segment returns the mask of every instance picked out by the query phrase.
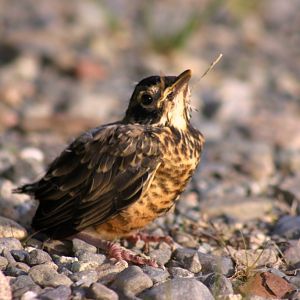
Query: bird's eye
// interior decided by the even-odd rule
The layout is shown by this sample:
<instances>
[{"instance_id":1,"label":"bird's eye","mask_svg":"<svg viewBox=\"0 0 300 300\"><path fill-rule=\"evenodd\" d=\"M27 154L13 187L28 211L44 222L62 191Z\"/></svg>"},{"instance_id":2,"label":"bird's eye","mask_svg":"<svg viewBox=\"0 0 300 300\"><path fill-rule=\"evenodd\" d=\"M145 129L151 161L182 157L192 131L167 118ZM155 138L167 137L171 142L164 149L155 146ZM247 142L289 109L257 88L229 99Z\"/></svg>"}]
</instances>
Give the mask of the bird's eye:
<instances>
[{"instance_id":1,"label":"bird's eye","mask_svg":"<svg viewBox=\"0 0 300 300\"><path fill-rule=\"evenodd\" d=\"M143 105L149 105L153 102L153 98L150 94L146 94L146 93L141 96L141 101Z\"/></svg>"}]
</instances>

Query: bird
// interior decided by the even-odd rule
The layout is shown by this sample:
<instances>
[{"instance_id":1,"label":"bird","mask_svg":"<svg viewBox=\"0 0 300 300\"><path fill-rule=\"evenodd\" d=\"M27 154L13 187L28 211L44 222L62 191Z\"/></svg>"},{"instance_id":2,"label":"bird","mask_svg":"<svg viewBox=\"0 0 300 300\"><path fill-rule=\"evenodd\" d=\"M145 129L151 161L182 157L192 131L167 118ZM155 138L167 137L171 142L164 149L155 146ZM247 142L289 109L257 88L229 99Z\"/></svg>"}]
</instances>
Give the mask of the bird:
<instances>
[{"instance_id":1,"label":"bird","mask_svg":"<svg viewBox=\"0 0 300 300\"><path fill-rule=\"evenodd\" d=\"M135 263L156 265L153 260L140 257L120 248L113 241L139 233L146 225L168 212L175 204L198 166L205 141L203 134L191 124L191 109L190 100L191 96L189 84L192 74L191 70L187 70L176 76L160 76L156 75L145 78L136 84L123 120L99 126L83 133L66 147L62 152L49 166L43 177L37 181L17 188L14 192L28 194L40 202L31 224L34 230L45 233L52 239L62 239L78 236L105 246L110 256L119 259L126 259Z\"/></svg>"}]
</instances>

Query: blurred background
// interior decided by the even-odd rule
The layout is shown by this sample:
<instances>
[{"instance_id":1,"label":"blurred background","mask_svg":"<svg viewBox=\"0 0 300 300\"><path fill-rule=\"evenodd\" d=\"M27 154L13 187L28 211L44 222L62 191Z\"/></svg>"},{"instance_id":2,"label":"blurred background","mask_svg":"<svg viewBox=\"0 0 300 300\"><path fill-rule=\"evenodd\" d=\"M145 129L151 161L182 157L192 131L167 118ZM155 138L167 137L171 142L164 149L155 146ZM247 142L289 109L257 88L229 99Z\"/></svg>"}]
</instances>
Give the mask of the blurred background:
<instances>
[{"instance_id":1,"label":"blurred background","mask_svg":"<svg viewBox=\"0 0 300 300\"><path fill-rule=\"evenodd\" d=\"M35 203L25 195L12 195L10 191L16 185L40 178L47 165L69 142L83 130L121 118L125 110L136 82L145 77L155 74L175 75L189 68L193 70L192 89L192 103L196 109L193 114L193 122L203 133L207 140L203 161L186 194L186 200L176 208L191 220L199 218L199 209L212 216L223 214L243 221L258 217L272 220L283 214L297 214L300 191L297 183L300 177L300 20L299 16L300 4L299 0L258 0L246 1L242 0L132 1L105 1L87 0L83 1L39 0L0 0L0 207L2 214L28 226ZM224 57L206 77L199 81L200 76L221 52Z\"/></svg>"}]
</instances>

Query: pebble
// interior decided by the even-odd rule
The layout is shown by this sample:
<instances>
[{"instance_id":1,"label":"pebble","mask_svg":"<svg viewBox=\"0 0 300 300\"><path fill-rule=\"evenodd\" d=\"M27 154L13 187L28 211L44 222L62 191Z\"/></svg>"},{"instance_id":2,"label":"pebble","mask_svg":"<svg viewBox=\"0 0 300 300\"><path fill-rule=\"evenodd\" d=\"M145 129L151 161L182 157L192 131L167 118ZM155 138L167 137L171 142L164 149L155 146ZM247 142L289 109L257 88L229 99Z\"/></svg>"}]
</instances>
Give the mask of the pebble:
<instances>
[{"instance_id":1,"label":"pebble","mask_svg":"<svg viewBox=\"0 0 300 300\"><path fill-rule=\"evenodd\" d=\"M12 154L7 151L2 151L4 150L0 151L0 175L4 177L5 177L11 173L13 169L13 167L15 163L15 158Z\"/></svg>"},{"instance_id":2,"label":"pebble","mask_svg":"<svg viewBox=\"0 0 300 300\"><path fill-rule=\"evenodd\" d=\"M235 260L238 265L257 267L268 266L274 267L276 264L280 263L280 260L278 256L276 251L272 249L260 249L252 250L254 249L243 250L245 249L236 250L229 246L228 250L229 249L231 254Z\"/></svg>"},{"instance_id":3,"label":"pebble","mask_svg":"<svg viewBox=\"0 0 300 300\"><path fill-rule=\"evenodd\" d=\"M73 273L74 274L70 275L70 279L74 281L76 284L77 285L89 287L90 285L98 280L98 273L94 270L86 270L88 271L84 271Z\"/></svg>"},{"instance_id":4,"label":"pebble","mask_svg":"<svg viewBox=\"0 0 300 300\"><path fill-rule=\"evenodd\" d=\"M153 282L153 284L155 284L159 282L163 282L168 279L170 275L168 271L165 269L157 268L149 266L148 267L147 265L142 267L143 272L149 276Z\"/></svg>"},{"instance_id":5,"label":"pebble","mask_svg":"<svg viewBox=\"0 0 300 300\"><path fill-rule=\"evenodd\" d=\"M20 276L19 276L15 279L12 282L11 286L13 291L14 297L19 297L28 291L30 291L38 293L42 290L41 289L37 284L36 285L29 275L22 275Z\"/></svg>"},{"instance_id":6,"label":"pebble","mask_svg":"<svg viewBox=\"0 0 300 300\"><path fill-rule=\"evenodd\" d=\"M56 287L60 285L63 285L70 286L72 283L71 279L70 279L66 276L62 274L57 273L57 271L51 266L53 265L46 264L42 264L44 265L39 265L35 266L30 269L29 274L33 280L34 282L43 287Z\"/></svg>"},{"instance_id":7,"label":"pebble","mask_svg":"<svg viewBox=\"0 0 300 300\"><path fill-rule=\"evenodd\" d=\"M208 275L203 282L209 289L214 296L219 296L217 297L229 295L234 293L231 281L228 278L221 274L215 273L211 273L213 274Z\"/></svg>"},{"instance_id":8,"label":"pebble","mask_svg":"<svg viewBox=\"0 0 300 300\"><path fill-rule=\"evenodd\" d=\"M201 264L201 270L203 274L207 274L216 271L226 276L233 274L234 270L233 262L229 257L217 256L209 254L202 253L198 251L190 249L183 248L179 248L175 250L174 255L175 259L180 263L182 267L186 268L191 267L191 263L193 255L197 252L199 259L199 263L196 263L196 266L199 270Z\"/></svg>"},{"instance_id":9,"label":"pebble","mask_svg":"<svg viewBox=\"0 0 300 300\"><path fill-rule=\"evenodd\" d=\"M0 254L5 250L11 251L12 250L22 250L23 248L23 247L18 239L14 238L0 238Z\"/></svg>"},{"instance_id":10,"label":"pebble","mask_svg":"<svg viewBox=\"0 0 300 300\"><path fill-rule=\"evenodd\" d=\"M288 265L292 265L299 264L300 262L300 240L290 240L287 248L284 252L284 258Z\"/></svg>"},{"instance_id":11,"label":"pebble","mask_svg":"<svg viewBox=\"0 0 300 300\"><path fill-rule=\"evenodd\" d=\"M97 253L97 248L94 246L87 243L86 242L79 239L74 238L72 241L73 245L73 250L76 256L83 252Z\"/></svg>"},{"instance_id":12,"label":"pebble","mask_svg":"<svg viewBox=\"0 0 300 300\"><path fill-rule=\"evenodd\" d=\"M53 254L53 259L56 264L61 268L66 268L71 270L73 263L78 261L78 259L77 257L61 256L55 254L54 256Z\"/></svg>"},{"instance_id":13,"label":"pebble","mask_svg":"<svg viewBox=\"0 0 300 300\"><path fill-rule=\"evenodd\" d=\"M9 264L5 271L5 274L9 276L13 276L16 277L22 275L27 275L30 269L30 268L27 264L20 262L19 262L15 264Z\"/></svg>"},{"instance_id":14,"label":"pebble","mask_svg":"<svg viewBox=\"0 0 300 300\"><path fill-rule=\"evenodd\" d=\"M300 216L284 216L278 220L274 227L272 234L274 235L278 235L284 237L288 239L299 239L300 237Z\"/></svg>"},{"instance_id":15,"label":"pebble","mask_svg":"<svg viewBox=\"0 0 300 300\"><path fill-rule=\"evenodd\" d=\"M26 260L29 265L32 266L43 264L47 262L51 262L52 260L52 259L48 253L44 251L39 249L34 249L36 250L32 250L27 257L27 260Z\"/></svg>"},{"instance_id":16,"label":"pebble","mask_svg":"<svg viewBox=\"0 0 300 300\"><path fill-rule=\"evenodd\" d=\"M142 293L139 297L144 300L148 299L155 300L170 300L168 299L177 300L187 299L192 300L212 300L214 299L208 288L204 284L199 281L195 279L179 278L175 278L160 284Z\"/></svg>"},{"instance_id":17,"label":"pebble","mask_svg":"<svg viewBox=\"0 0 300 300\"><path fill-rule=\"evenodd\" d=\"M0 272L0 299L3 300L11 300L12 298L12 293L11 288L7 279L1 271Z\"/></svg>"},{"instance_id":18,"label":"pebble","mask_svg":"<svg viewBox=\"0 0 300 300\"><path fill-rule=\"evenodd\" d=\"M0 238L15 238L20 240L24 239L27 235L27 233L26 229L14 221L7 218L3 217L0 216Z\"/></svg>"},{"instance_id":19,"label":"pebble","mask_svg":"<svg viewBox=\"0 0 300 300\"><path fill-rule=\"evenodd\" d=\"M73 261L71 268L69 269L73 272L80 272L82 271L93 270L102 265L97 262L93 261L75 261L74 263Z\"/></svg>"},{"instance_id":20,"label":"pebble","mask_svg":"<svg viewBox=\"0 0 300 300\"><path fill-rule=\"evenodd\" d=\"M142 269L140 267L136 266L131 266L126 269L117 275L115 280L114 281L111 286L112 289L123 292L124 294L129 296L138 294L145 290L153 285L153 283L151 279L147 274L143 273Z\"/></svg>"},{"instance_id":21,"label":"pebble","mask_svg":"<svg viewBox=\"0 0 300 300\"><path fill-rule=\"evenodd\" d=\"M61 285L54 289L47 291L46 292L39 295L39 298L42 300L66 300L70 299L71 293L71 289L70 287Z\"/></svg>"},{"instance_id":22,"label":"pebble","mask_svg":"<svg viewBox=\"0 0 300 300\"><path fill-rule=\"evenodd\" d=\"M159 244L159 248L157 249L151 249L148 255L158 263L158 265L163 266L170 260L172 253L171 249L169 245L163 242Z\"/></svg>"},{"instance_id":23,"label":"pebble","mask_svg":"<svg viewBox=\"0 0 300 300\"><path fill-rule=\"evenodd\" d=\"M99 300L118 300L119 298L118 294L114 291L110 289L104 285L100 283L93 283L88 290L88 294L89 298Z\"/></svg>"},{"instance_id":24,"label":"pebble","mask_svg":"<svg viewBox=\"0 0 300 300\"><path fill-rule=\"evenodd\" d=\"M27 251L23 250L13 250L11 251L10 251L15 260L19 262L26 262L28 258L29 255Z\"/></svg>"},{"instance_id":25,"label":"pebble","mask_svg":"<svg viewBox=\"0 0 300 300\"><path fill-rule=\"evenodd\" d=\"M111 261L102 265L98 268L97 267L97 271L99 275L99 282L103 283L103 284L112 282L116 277L117 275L128 267L128 263L126 261L122 260L115 263L114 263Z\"/></svg>"},{"instance_id":26,"label":"pebble","mask_svg":"<svg viewBox=\"0 0 300 300\"><path fill-rule=\"evenodd\" d=\"M97 254L86 251L82 252L79 252L77 256L79 261L82 262L93 262L98 264L99 265L100 265L105 261L106 257L105 255L101 254Z\"/></svg>"},{"instance_id":27,"label":"pebble","mask_svg":"<svg viewBox=\"0 0 300 300\"><path fill-rule=\"evenodd\" d=\"M179 267L172 267L168 269L170 270L169 271L172 277L175 278L179 277L180 278L190 278L194 277L194 273L193 273L186 269Z\"/></svg>"},{"instance_id":28,"label":"pebble","mask_svg":"<svg viewBox=\"0 0 300 300\"><path fill-rule=\"evenodd\" d=\"M5 270L8 264L8 262L7 258L0 256L0 271L1 271Z\"/></svg>"}]
</instances>

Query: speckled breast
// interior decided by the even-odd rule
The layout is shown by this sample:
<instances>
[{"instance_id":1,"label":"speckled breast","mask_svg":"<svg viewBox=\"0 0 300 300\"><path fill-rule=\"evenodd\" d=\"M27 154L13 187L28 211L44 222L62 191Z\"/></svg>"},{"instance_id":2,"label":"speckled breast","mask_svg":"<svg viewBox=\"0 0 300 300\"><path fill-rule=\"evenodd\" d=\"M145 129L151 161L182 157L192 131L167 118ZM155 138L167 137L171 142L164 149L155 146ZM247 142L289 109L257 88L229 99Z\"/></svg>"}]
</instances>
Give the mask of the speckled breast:
<instances>
[{"instance_id":1,"label":"speckled breast","mask_svg":"<svg viewBox=\"0 0 300 300\"><path fill-rule=\"evenodd\" d=\"M139 200L116 216L104 224L100 225L97 229L98 232L102 231L103 235L103 230L107 232L106 239L108 232L114 233L118 236L125 236L145 226L150 222L167 212L173 205L185 188L188 182L195 170L199 162L204 139L200 132L194 129L183 132L171 128L166 130L158 136L162 143L162 151L164 155L163 160L154 175L149 187Z\"/></svg>"}]
</instances>

